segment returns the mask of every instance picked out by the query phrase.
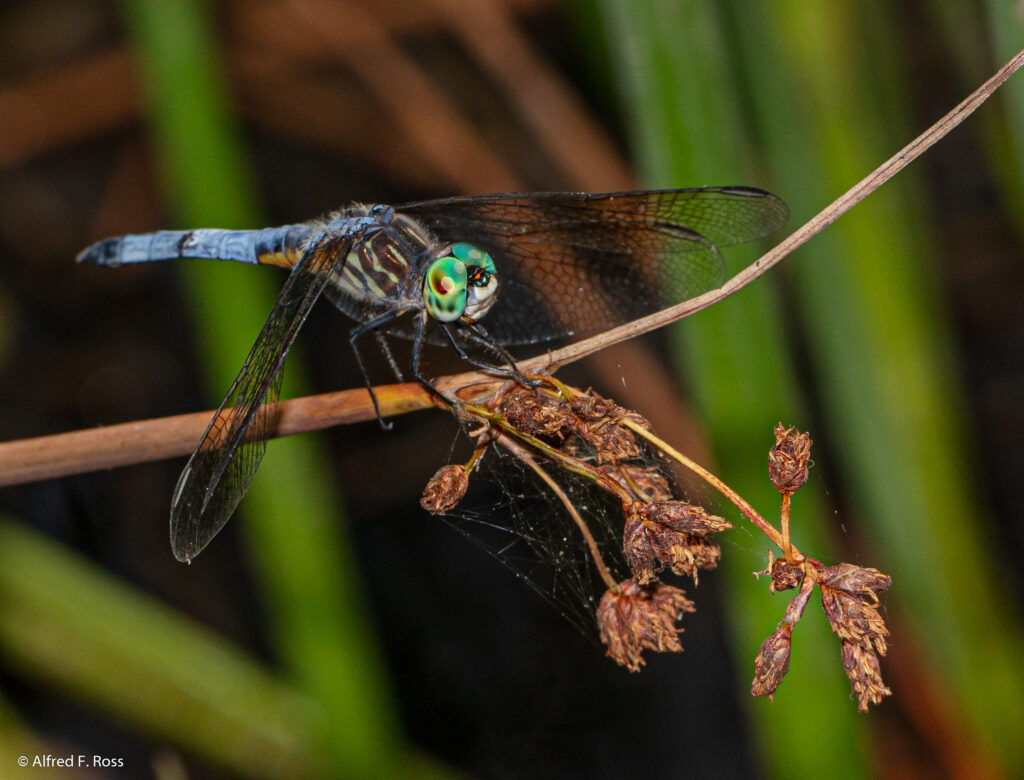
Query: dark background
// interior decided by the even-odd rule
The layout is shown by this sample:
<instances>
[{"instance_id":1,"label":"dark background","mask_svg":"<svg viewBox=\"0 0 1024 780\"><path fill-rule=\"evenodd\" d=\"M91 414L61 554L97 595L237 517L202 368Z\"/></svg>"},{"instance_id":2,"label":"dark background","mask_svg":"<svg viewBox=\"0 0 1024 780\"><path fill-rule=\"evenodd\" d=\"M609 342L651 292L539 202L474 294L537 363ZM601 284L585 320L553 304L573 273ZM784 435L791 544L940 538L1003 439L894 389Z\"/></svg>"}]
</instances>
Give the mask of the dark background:
<instances>
[{"instance_id":1,"label":"dark background","mask_svg":"<svg viewBox=\"0 0 1024 780\"><path fill-rule=\"evenodd\" d=\"M702 578L680 656L653 657L640 675L627 674L491 557L418 507L419 492L435 469L451 460L458 428L446 413L424 412L397 419L388 434L372 421L329 431L319 452L345 514L317 519L344 532L373 637L404 735L416 748L450 767L487 777L754 776L779 773L785 745L768 746L773 705L758 701L754 718L744 694L756 645L734 646L730 613L744 609L714 573ZM304 220L351 201L396 203L457 193L527 189L620 189L639 183L626 160L637 130L613 86L615 58L596 43L597 15L585 4L570 8L545 0L496 2L505 35L478 27L484 52L454 19L458 3L214 3L205 5L250 181L246 187L266 225ZM212 408L226 387L198 357L207 334L190 295L199 278L170 264L112 271L74 266L76 252L102 236L185 226L154 122L143 53L118 3L7 2L0 14L0 437L11 440ZM1016 488L1022 469L1024 331L1019 234L1021 199L1015 176L994 164L1012 157L1014 125L995 101L918 163L914 174L935 255L926 277L952 360L944 379L955 402L949 425L965 432L968 499L985 524L962 529L964 549L981 550L985 571L928 570L928 540L920 540L923 575L886 570L893 578L935 576L934 599L954 601L977 579L996 582L1005 599L994 619L982 608L976 630L1014 647L1019 637L1022 544ZM32 529L164 610L213 629L283 682L294 679L287 653L280 650L276 595L262 579L268 557L246 533L247 505L191 567L175 563L167 546L166 511L182 459L3 488L4 523ZM91 688L16 651L27 641L5 623L0 686L7 732L0 757L30 754L37 739L51 752L124 756L129 776L216 777L259 773L179 736L172 725L127 714ZM882 668L896 692L845 741L869 770L889 777L1011 773L1015 761L962 726L958 687L918 654L932 630L896 611L893 666ZM908 4L886 18L900 46L883 64L864 57L865 70L890 67L900 80L913 133L948 109L1000 64L980 3L973 24L960 29L923 4ZM677 386L669 371L636 379L628 368L650 358L667 367L672 344L659 333L558 375L579 386L593 385L650 415L667 439L706 462L727 457L706 422L679 393L667 405L659 390ZM841 469L843 441L825 428L815 455L831 507L846 530L823 555L886 568L887 554L857 522L856 482ZM308 387L321 392L362 384L346 340L349 321L325 304L314 310L299 339ZM812 365L813 340L788 308L780 324L793 331L800 361L790 376L812 397L831 392ZM471 134L473 146L431 145L429 131L443 107ZM794 742L828 741L828 723L808 712L788 729ZM765 544L744 531L732 545L763 558ZM434 375L462 369L441 351L428 357ZM424 78L448 101L439 107L401 68ZM501 64L527 85L517 99L501 81ZM745 183L775 189L770 173L745 181L677 182L682 185ZM785 607L762 592L768 630ZM811 421L828 426L826 404L811 400ZM545 135L528 106L557 125ZM374 358L371 375L390 382L385 364ZM852 3L850 12L880 13L881 5ZM280 284L273 269L241 269ZM19 590L5 581L0 598L17 600ZM791 303L798 292L784 281L780 300ZM219 369L232 376L245 350ZM146 689L148 680L124 678L122 684ZM759 432L767 450L773 418ZM863 174L881 160L858 161ZM213 292L230 306L231 289ZM323 774L346 774L343 761ZM259 475L272 491L274 472Z\"/></svg>"}]
</instances>

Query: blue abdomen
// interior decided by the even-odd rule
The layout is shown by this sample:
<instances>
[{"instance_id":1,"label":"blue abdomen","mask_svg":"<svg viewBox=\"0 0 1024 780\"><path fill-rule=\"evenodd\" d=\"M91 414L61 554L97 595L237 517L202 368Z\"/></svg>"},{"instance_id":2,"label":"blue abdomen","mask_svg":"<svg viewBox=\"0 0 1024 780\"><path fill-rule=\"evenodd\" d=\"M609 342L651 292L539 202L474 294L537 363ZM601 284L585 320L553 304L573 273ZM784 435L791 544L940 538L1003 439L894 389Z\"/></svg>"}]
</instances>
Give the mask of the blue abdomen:
<instances>
[{"instance_id":1,"label":"blue abdomen","mask_svg":"<svg viewBox=\"0 0 1024 780\"><path fill-rule=\"evenodd\" d=\"M135 234L102 240L83 250L76 261L109 266L189 258L200 258L292 267L301 256L312 232L311 227L304 225L291 225L254 231L203 229L185 231L162 231L145 234Z\"/></svg>"}]
</instances>

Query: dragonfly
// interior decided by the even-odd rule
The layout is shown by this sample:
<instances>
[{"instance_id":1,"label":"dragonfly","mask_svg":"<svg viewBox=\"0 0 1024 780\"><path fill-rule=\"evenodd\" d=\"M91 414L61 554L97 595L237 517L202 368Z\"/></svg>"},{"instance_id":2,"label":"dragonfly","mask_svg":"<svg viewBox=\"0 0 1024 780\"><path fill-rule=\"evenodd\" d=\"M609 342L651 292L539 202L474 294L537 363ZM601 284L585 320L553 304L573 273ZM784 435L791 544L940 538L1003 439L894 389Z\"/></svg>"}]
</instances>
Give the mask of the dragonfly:
<instances>
[{"instance_id":1,"label":"dragonfly","mask_svg":"<svg viewBox=\"0 0 1024 780\"><path fill-rule=\"evenodd\" d=\"M170 527L171 551L180 562L191 562L228 522L256 473L272 429L285 358L314 304L323 294L357 323L348 336L379 417L376 399L356 342L373 332L399 382L403 377L384 336L392 334L413 339L409 372L428 392L452 404L421 372L421 353L424 343L449 345L468 363L525 381L506 348L539 343L616 325L721 286L726 266L719 248L752 241L778 229L789 216L783 200L761 189L734 186L605 193L509 193L442 198L399 205L354 205L309 222L256 230L201 229L128 235L101 240L79 253L78 262L112 266L187 258L216 259L287 268L290 273L250 353L183 470L172 496ZM482 351L496 362L474 357Z\"/></svg>"}]
</instances>

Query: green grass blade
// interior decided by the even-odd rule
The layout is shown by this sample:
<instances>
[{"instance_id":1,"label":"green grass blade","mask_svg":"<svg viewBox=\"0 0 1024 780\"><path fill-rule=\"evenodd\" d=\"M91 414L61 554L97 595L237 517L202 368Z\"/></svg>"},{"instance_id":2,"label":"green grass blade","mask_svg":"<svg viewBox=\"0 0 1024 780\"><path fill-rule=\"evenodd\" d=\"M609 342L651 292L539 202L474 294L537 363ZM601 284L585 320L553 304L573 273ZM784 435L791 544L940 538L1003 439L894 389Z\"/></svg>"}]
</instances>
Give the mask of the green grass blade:
<instances>
[{"instance_id":1,"label":"green grass blade","mask_svg":"<svg viewBox=\"0 0 1024 780\"><path fill-rule=\"evenodd\" d=\"M241 507L250 534L272 618L276 645L285 664L329 715L328 737L340 771L365 775L378 773L396 757L397 723L387 685L357 593L353 563L337 527L343 523L339 499L330 488L324 452L311 436L270 443L263 467ZM207 7L201 2L162 3L155 0L127 0L123 3L150 97L151 119L169 189L181 220L190 226L260 226L238 135L230 123L222 77L211 53L215 50ZM188 268L186 280L194 302L197 332L203 333L207 369L219 394L225 391L256 337L282 279L256 269L208 263ZM289 360L293 390L296 360Z\"/></svg>"},{"instance_id":2,"label":"green grass blade","mask_svg":"<svg viewBox=\"0 0 1024 780\"><path fill-rule=\"evenodd\" d=\"M750 183L749 162L743 155L742 107L713 3L693 3L682 6L611 1L600 3L622 78L630 126L636 128L637 151L646 179L654 186ZM770 427L779 420L806 427L806 415L801 409L788 366L792 364L780 324L779 306L770 280L753 286L731 299L686 321L676 330L687 358L689 382L711 430L723 477L769 516L779 500L765 476L767 450L773 441ZM839 647L818 610L811 608L795 633L794 667L772 703L750 700L749 689L753 658L762 639L771 633L785 608L784 596L770 597L763 582L757 583L749 573L765 567L768 543L749 551L727 546L723 556L723 574L729 579L729 611L738 657L749 659L748 672L738 682L737 694L747 703L766 771L773 776L810 776L825 767L844 766L843 776L855 776L864 771L857 716L839 658ZM802 550L824 550L814 519L824 516L814 495L798 496L796 540ZM793 726L809 711L815 712L814 739L809 739Z\"/></svg>"},{"instance_id":3,"label":"green grass blade","mask_svg":"<svg viewBox=\"0 0 1024 780\"><path fill-rule=\"evenodd\" d=\"M1019 661L1024 654L1020 628L1006 617L1001 591L986 563L983 538L985 519L974 502L968 453L947 325L940 310L927 239L931 233L917 205L926 201L922 188L912 169L830 228L792 266L825 411L858 512L875 550L870 554L897 582L889 601L948 695L954 700L970 739L995 754L1016 774L1024 767L1018 724L1024 721L1024 682ZM898 24L884 5L874 17L854 3L834 5L828 10L793 2L758 14L737 13L750 43L748 76L759 102L757 115L771 141L768 154L798 219L805 218L911 137L901 97L900 62L882 55L900 50L892 31ZM808 108L801 122L791 122L771 92L803 96ZM773 62L770 80L758 62ZM950 95L950 106L962 96Z\"/></svg>"},{"instance_id":4,"label":"green grass blade","mask_svg":"<svg viewBox=\"0 0 1024 780\"><path fill-rule=\"evenodd\" d=\"M1000 89L999 102L1005 109L1005 119L996 138L992 139L990 153L995 163L993 169L998 174L1002 173L1003 194L1013 208L1018 220L1018 226L1024 225L1024 136L1024 83L1019 79L1012 79ZM1008 0L987 0L984 5L987 10L988 32L991 37L994 59L983 63L986 70L990 70L1008 60L1024 46L1024 21L1021 17L1019 4Z\"/></svg>"},{"instance_id":5,"label":"green grass blade","mask_svg":"<svg viewBox=\"0 0 1024 780\"><path fill-rule=\"evenodd\" d=\"M0 649L11 668L99 708L134 728L178 745L208 760L253 777L313 776L325 769L327 756L321 749L326 719L314 700L271 676L228 643L158 603L137 593L44 537L6 520L0 523ZM25 753L30 747L20 741L4 749Z\"/></svg>"}]
</instances>

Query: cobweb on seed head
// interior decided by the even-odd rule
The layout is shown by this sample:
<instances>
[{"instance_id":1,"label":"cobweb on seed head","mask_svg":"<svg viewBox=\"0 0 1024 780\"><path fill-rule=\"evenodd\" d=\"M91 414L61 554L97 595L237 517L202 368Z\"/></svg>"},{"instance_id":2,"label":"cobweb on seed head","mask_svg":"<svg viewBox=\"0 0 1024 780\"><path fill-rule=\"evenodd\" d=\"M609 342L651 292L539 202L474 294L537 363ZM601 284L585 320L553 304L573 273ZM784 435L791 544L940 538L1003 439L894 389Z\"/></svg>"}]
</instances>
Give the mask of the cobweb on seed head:
<instances>
[{"instance_id":1,"label":"cobweb on seed head","mask_svg":"<svg viewBox=\"0 0 1024 780\"><path fill-rule=\"evenodd\" d=\"M471 475L469 493L457 508L441 516L453 528L486 550L553 606L588 639L598 643L596 615L597 606L606 588L579 529L561 502L531 469L495 443L487 451L478 470ZM623 516L621 503L588 480L548 462L541 465L556 480L587 524L615 581L620 582L631 575L623 553ZM659 461L647 453L642 465L657 465Z\"/></svg>"}]
</instances>

